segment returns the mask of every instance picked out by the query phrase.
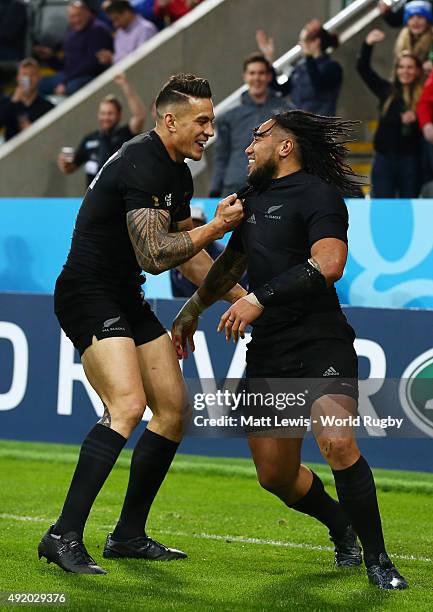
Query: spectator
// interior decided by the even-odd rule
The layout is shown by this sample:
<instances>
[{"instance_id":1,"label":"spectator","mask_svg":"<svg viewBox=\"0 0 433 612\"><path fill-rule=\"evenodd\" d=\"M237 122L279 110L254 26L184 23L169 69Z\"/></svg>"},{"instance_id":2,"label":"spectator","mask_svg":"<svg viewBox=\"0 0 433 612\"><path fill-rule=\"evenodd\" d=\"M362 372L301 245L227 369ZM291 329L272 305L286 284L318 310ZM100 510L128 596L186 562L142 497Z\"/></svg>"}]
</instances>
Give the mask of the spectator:
<instances>
[{"instance_id":1,"label":"spectator","mask_svg":"<svg viewBox=\"0 0 433 612\"><path fill-rule=\"evenodd\" d=\"M154 12L156 19L163 19L169 25L185 15L203 0L154 0Z\"/></svg>"},{"instance_id":2,"label":"spectator","mask_svg":"<svg viewBox=\"0 0 433 612\"><path fill-rule=\"evenodd\" d=\"M69 26L64 43L64 62L55 56L54 50L48 46L37 45L34 49L36 54L47 62L53 69L62 69L56 75L45 77L40 81L40 92L45 95L51 94L62 95L71 95L98 75L106 68L99 61L96 54L102 49L113 50L112 36L107 26L95 18L82 0L72 0L67 8Z\"/></svg>"},{"instance_id":3,"label":"spectator","mask_svg":"<svg viewBox=\"0 0 433 612\"><path fill-rule=\"evenodd\" d=\"M21 0L0 0L0 60L5 61L18 61L23 57L25 44L27 25L27 13L25 3Z\"/></svg>"},{"instance_id":4,"label":"spectator","mask_svg":"<svg viewBox=\"0 0 433 612\"><path fill-rule=\"evenodd\" d=\"M423 134L425 141L424 151L425 155L425 171L424 182L428 181L427 185L423 186L421 197L433 197L433 112L433 71L426 82L422 91L417 107L417 113L419 124Z\"/></svg>"},{"instance_id":5,"label":"spectator","mask_svg":"<svg viewBox=\"0 0 433 612\"><path fill-rule=\"evenodd\" d=\"M85 136L82 140L72 159L61 152L58 158L58 165L60 170L66 174L74 173L84 163L87 179L87 185L89 185L105 162L127 141L142 131L144 125L146 114L144 105L137 93L128 82L124 74L118 74L113 81L120 87L126 99L132 116L127 125L120 125L122 114L122 106L118 99L112 95L107 96L100 102L97 117L99 129Z\"/></svg>"},{"instance_id":6,"label":"spectator","mask_svg":"<svg viewBox=\"0 0 433 612\"><path fill-rule=\"evenodd\" d=\"M390 26L394 28L401 28L404 24L404 8L407 3L413 0L379 0L377 5L382 16L385 22ZM431 0L428 1L432 4Z\"/></svg>"},{"instance_id":7,"label":"spectator","mask_svg":"<svg viewBox=\"0 0 433 612\"><path fill-rule=\"evenodd\" d=\"M154 0L131 0L131 4L132 4L135 11L147 20L153 22L156 26L158 30L163 29L165 24L163 19L155 17L154 6Z\"/></svg>"},{"instance_id":8,"label":"spectator","mask_svg":"<svg viewBox=\"0 0 433 612\"><path fill-rule=\"evenodd\" d=\"M369 88L379 99L380 119L374 139L375 155L372 172L372 196L378 198L413 198L418 196L420 187L421 135L416 116L416 106L422 90L422 66L418 57L405 51L395 62L392 82L382 78L373 70L370 63L373 45L384 40L385 34L380 30L374 29L367 36L358 59L357 68L360 75Z\"/></svg>"},{"instance_id":9,"label":"spectator","mask_svg":"<svg viewBox=\"0 0 433 612\"><path fill-rule=\"evenodd\" d=\"M292 107L269 87L272 77L272 66L262 54L254 53L244 61L243 70L243 77L248 89L242 95L239 103L217 119L217 138L215 146L214 163L214 170L210 193L211 197L234 193L245 184L247 173L247 158L245 151L252 139L252 130L262 123L278 110L287 110Z\"/></svg>"},{"instance_id":10,"label":"spectator","mask_svg":"<svg viewBox=\"0 0 433 612\"><path fill-rule=\"evenodd\" d=\"M38 85L40 78L39 64L34 58L28 58L21 61L19 65L17 76L17 85L12 95L3 99L0 104L0 125L5 128L5 138L7 140L28 127L40 117L54 107L51 103L43 99L38 93Z\"/></svg>"},{"instance_id":11,"label":"spectator","mask_svg":"<svg viewBox=\"0 0 433 612\"><path fill-rule=\"evenodd\" d=\"M111 50L105 49L100 50L97 54L98 60L103 64L110 65L119 61L128 55L153 36L158 32L156 26L151 22L146 20L135 12L128 0L114 0L105 7L105 11L116 30L116 34L114 40L114 55Z\"/></svg>"},{"instance_id":12,"label":"spectator","mask_svg":"<svg viewBox=\"0 0 433 612\"><path fill-rule=\"evenodd\" d=\"M404 10L404 27L399 34L394 47L395 57L399 57L403 51L407 51L414 55L418 56L423 64L428 58L433 45L433 30L432 26L433 18L431 3L424 0L413 0L405 5ZM425 68L431 69L431 65Z\"/></svg>"},{"instance_id":13,"label":"spectator","mask_svg":"<svg viewBox=\"0 0 433 612\"><path fill-rule=\"evenodd\" d=\"M185 277L181 271L183 266L178 266L178 268L170 269L170 280L173 297L190 297L197 290L197 286ZM194 228L199 227L207 223L207 219L201 206L193 205L191 208L191 216ZM205 249L212 259L215 260L224 251L225 245L217 241L216 241L209 244ZM245 287L245 282L240 281L240 284Z\"/></svg>"},{"instance_id":14,"label":"spectator","mask_svg":"<svg viewBox=\"0 0 433 612\"><path fill-rule=\"evenodd\" d=\"M275 74L270 86L285 96L289 95L293 103L297 108L325 116L332 116L336 114L336 107L343 77L343 72L340 64L330 58L327 48L338 48L338 38L335 34L331 34L324 29L318 20L312 20L301 30L299 41L303 57L296 65L288 81L282 85L278 84ZM267 37L263 30L258 30L256 37L259 47L272 64L274 52L273 39Z\"/></svg>"}]
</instances>

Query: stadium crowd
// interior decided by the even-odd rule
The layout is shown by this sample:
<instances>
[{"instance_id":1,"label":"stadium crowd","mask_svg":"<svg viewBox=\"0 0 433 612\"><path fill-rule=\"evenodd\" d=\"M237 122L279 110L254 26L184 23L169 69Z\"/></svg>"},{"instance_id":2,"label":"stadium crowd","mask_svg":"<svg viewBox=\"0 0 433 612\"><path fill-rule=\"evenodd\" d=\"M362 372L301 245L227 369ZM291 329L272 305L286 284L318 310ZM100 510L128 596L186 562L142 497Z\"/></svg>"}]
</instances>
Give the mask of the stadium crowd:
<instances>
[{"instance_id":1,"label":"stadium crowd","mask_svg":"<svg viewBox=\"0 0 433 612\"><path fill-rule=\"evenodd\" d=\"M15 87L4 87L0 99L0 126L5 140L11 139L62 100L134 51L159 31L186 14L203 0L74 0L65 4L65 27L59 45L59 32L31 31L29 15L23 0L0 0L0 79L4 64L16 63ZM367 34L356 61L359 76L378 101L378 120L373 142L374 152L371 181L371 196L379 198L408 197L427 197L433 193L433 9L429 0L413 0L391 4L385 0L379 0L378 5L384 21L393 28L399 28L394 45L394 58L390 57L389 70L381 74L374 67L374 48L385 39L385 33L377 27ZM276 110L296 108L327 116L336 115L339 95L344 84L342 67L331 55L339 45L338 35L327 31L316 18L302 28L299 37L300 56L289 77L277 74L273 66L275 52L273 38L261 29L256 32L257 51L243 61L243 79L247 87L236 106L217 118L217 138L214 150L214 169L208 195L215 197L231 193L244 183L247 171L245 151L252 129ZM113 141L102 156L97 150L92 152L93 170L98 169L115 146L132 136L128 129L119 130L118 120L104 130L100 125L91 142ZM63 172L69 173L90 160L81 158L58 164Z\"/></svg>"}]
</instances>

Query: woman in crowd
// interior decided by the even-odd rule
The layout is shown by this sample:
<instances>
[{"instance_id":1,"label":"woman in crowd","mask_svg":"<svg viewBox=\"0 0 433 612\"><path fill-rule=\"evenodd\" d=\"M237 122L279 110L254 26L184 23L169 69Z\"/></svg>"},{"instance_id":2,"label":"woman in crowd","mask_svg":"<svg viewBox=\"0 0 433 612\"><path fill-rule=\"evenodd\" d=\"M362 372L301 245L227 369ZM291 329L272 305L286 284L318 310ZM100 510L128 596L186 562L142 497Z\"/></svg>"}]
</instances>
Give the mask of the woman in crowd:
<instances>
[{"instance_id":1,"label":"woman in crowd","mask_svg":"<svg viewBox=\"0 0 433 612\"><path fill-rule=\"evenodd\" d=\"M321 115L332 116L336 114L337 101L343 77L343 72L339 63L331 59L328 49L338 47L338 37L324 29L318 20L311 20L301 31L299 41L303 57L296 65L288 81L280 86L275 77L271 84L272 88L278 91L284 96L290 95L291 100L297 108ZM272 63L274 52L273 39L267 37L263 30L259 30L256 35L258 46L267 59Z\"/></svg>"},{"instance_id":2,"label":"woman in crowd","mask_svg":"<svg viewBox=\"0 0 433 612\"><path fill-rule=\"evenodd\" d=\"M375 29L368 34L357 62L357 69L360 75L369 88L379 99L380 116L377 130L374 138L375 156L372 173L372 196L378 198L413 198L418 196L421 182L420 170L421 160L421 135L416 114L416 106L422 90L423 82L422 64L418 56L405 51L396 60L391 82L382 78L371 68L371 58L373 45L384 40L385 35L381 30Z\"/></svg>"},{"instance_id":3,"label":"woman in crowd","mask_svg":"<svg viewBox=\"0 0 433 612\"><path fill-rule=\"evenodd\" d=\"M405 4L404 11L404 23L405 27L400 31L396 41L394 50L396 58L400 57L401 53L405 51L417 56L420 60L423 63L429 60L429 55L432 50L433 44L433 26L432 28L433 17L432 8L430 2L422 0L414 0ZM426 71L430 71L432 66L429 62L426 66Z\"/></svg>"}]
</instances>

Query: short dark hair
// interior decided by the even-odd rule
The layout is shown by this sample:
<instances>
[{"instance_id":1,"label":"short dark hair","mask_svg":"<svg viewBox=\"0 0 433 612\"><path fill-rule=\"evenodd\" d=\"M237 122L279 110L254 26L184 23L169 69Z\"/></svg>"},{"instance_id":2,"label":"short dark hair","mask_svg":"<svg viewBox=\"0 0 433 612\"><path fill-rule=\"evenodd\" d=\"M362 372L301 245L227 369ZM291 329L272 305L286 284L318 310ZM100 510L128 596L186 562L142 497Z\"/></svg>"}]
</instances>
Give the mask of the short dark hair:
<instances>
[{"instance_id":1,"label":"short dark hair","mask_svg":"<svg viewBox=\"0 0 433 612\"><path fill-rule=\"evenodd\" d=\"M209 83L206 79L201 78L191 74L179 74L170 77L169 81L163 86L156 99L155 103L157 115L161 117L160 109L164 106L171 104L185 104L189 97L202 98L211 98L212 95Z\"/></svg>"},{"instance_id":2,"label":"short dark hair","mask_svg":"<svg viewBox=\"0 0 433 612\"><path fill-rule=\"evenodd\" d=\"M258 52L255 52L250 54L250 55L246 57L243 63L243 69L244 73L246 71L249 64L259 62L265 64L268 72L272 72L272 66L271 64L268 60L263 54Z\"/></svg>"},{"instance_id":3,"label":"short dark hair","mask_svg":"<svg viewBox=\"0 0 433 612\"><path fill-rule=\"evenodd\" d=\"M109 103L113 105L116 109L119 114L121 114L122 110L122 105L118 98L116 98L113 94L109 94L103 98L100 102L100 104L105 103Z\"/></svg>"},{"instance_id":4,"label":"short dark hair","mask_svg":"<svg viewBox=\"0 0 433 612\"><path fill-rule=\"evenodd\" d=\"M116 13L123 13L127 11L134 12L133 7L128 0L113 0L105 9L106 14L111 15L109 14Z\"/></svg>"}]
</instances>

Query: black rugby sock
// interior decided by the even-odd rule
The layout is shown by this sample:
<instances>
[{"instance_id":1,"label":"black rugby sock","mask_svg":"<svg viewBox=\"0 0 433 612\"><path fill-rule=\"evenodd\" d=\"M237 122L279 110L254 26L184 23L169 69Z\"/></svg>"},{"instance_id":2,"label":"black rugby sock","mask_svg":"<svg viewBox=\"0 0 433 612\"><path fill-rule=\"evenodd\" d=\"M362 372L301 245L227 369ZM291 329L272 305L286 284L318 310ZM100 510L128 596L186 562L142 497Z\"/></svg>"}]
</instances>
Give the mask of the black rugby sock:
<instances>
[{"instance_id":1,"label":"black rugby sock","mask_svg":"<svg viewBox=\"0 0 433 612\"><path fill-rule=\"evenodd\" d=\"M296 511L306 514L315 518L328 527L331 535L337 539L343 537L350 522L339 503L335 500L325 491L323 482L313 471L313 480L310 489L304 497L289 506Z\"/></svg>"},{"instance_id":2,"label":"black rugby sock","mask_svg":"<svg viewBox=\"0 0 433 612\"><path fill-rule=\"evenodd\" d=\"M124 503L119 520L113 532L113 539L125 540L145 535L145 524L153 501L165 477L177 450L179 444L151 431L147 428L138 441L134 449L131 462L129 481Z\"/></svg>"},{"instance_id":3,"label":"black rugby sock","mask_svg":"<svg viewBox=\"0 0 433 612\"><path fill-rule=\"evenodd\" d=\"M96 424L89 433L82 445L78 461L66 499L60 516L54 527L54 534L61 535L73 530L82 537L85 524L94 501L111 471L120 453L126 442L126 438L114 430L100 424Z\"/></svg>"},{"instance_id":4,"label":"black rugby sock","mask_svg":"<svg viewBox=\"0 0 433 612\"><path fill-rule=\"evenodd\" d=\"M364 562L367 567L378 563L380 553L385 553L385 547L373 474L366 460L361 456L351 467L341 470L332 470L339 500L360 540L363 548Z\"/></svg>"}]
</instances>

